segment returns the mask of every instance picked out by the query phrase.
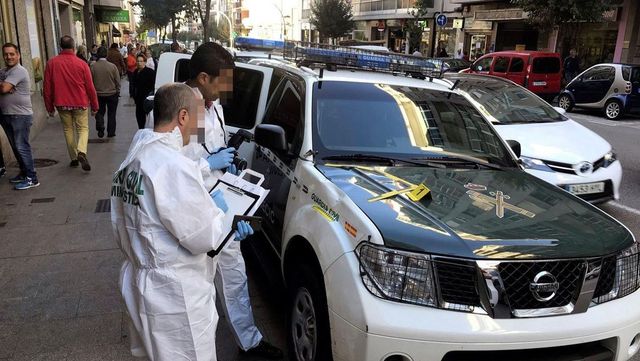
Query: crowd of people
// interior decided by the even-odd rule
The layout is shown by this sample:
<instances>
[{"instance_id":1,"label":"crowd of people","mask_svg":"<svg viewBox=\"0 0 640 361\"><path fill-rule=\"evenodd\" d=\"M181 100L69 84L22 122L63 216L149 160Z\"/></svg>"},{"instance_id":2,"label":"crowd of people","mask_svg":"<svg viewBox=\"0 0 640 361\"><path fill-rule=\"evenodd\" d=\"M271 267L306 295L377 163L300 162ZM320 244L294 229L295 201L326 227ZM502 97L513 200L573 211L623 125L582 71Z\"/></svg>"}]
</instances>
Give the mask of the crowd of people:
<instances>
[{"instance_id":1,"label":"crowd of people","mask_svg":"<svg viewBox=\"0 0 640 361\"><path fill-rule=\"evenodd\" d=\"M132 354L158 361L179 359L216 361L215 336L218 318L215 303L216 292L213 280L217 271L222 281L218 294L241 352L269 359L283 359L282 351L264 340L254 320L249 298L246 272L239 242L254 233L249 223L241 221L225 230L222 221L229 207L222 193L209 193L208 189L226 172L240 174L232 163L235 149L227 146L222 102L233 89L234 60L229 52L216 43L205 43L196 50L189 64L190 79L184 83L172 83L162 86L154 94L153 129L145 128L137 107L153 90L155 75L144 46L128 48L126 60L118 45L93 47L88 58L69 35L60 39L60 53L48 61L45 71L43 95L46 109L50 116L59 115L72 167L81 166L84 171L91 171L87 153L90 114L94 116L99 137L116 135L116 113L122 77L127 73L133 86L131 94L136 104L136 116L139 127L126 157L114 175L111 196L111 212L115 238L125 257L120 276L119 287L129 316ZM20 173L10 180L18 190L39 186L29 142L29 133L33 116L28 72L20 64L20 52L16 45L7 42L2 49L6 67L0 71L0 123L8 137L20 167ZM204 116L204 143L190 143L190 135L201 132L199 116ZM5 164L0 162L0 177L6 174ZM222 243L226 234L232 234L232 242ZM220 251L213 259L206 254L213 250ZM142 222L139 214L146 214Z\"/></svg>"}]
</instances>

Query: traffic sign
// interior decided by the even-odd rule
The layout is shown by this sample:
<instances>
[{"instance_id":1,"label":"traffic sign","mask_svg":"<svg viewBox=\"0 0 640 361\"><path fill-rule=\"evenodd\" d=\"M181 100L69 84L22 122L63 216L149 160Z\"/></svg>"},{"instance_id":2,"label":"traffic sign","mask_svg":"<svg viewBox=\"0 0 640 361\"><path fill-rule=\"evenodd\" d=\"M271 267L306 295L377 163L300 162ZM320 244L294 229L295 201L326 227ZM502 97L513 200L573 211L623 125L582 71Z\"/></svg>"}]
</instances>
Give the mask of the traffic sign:
<instances>
[{"instance_id":1,"label":"traffic sign","mask_svg":"<svg viewBox=\"0 0 640 361\"><path fill-rule=\"evenodd\" d=\"M441 14L437 16L436 21L437 25L441 26L441 27L445 26L447 22L447 19L446 15L442 14Z\"/></svg>"}]
</instances>

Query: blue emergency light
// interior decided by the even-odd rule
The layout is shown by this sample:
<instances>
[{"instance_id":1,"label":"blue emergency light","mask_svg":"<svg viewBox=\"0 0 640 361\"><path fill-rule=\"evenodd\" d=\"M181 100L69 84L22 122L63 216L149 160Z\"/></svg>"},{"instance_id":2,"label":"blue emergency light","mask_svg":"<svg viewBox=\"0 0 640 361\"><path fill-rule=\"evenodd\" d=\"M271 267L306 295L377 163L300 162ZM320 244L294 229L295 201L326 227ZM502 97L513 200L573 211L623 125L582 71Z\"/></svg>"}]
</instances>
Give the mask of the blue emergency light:
<instances>
[{"instance_id":1,"label":"blue emergency light","mask_svg":"<svg viewBox=\"0 0 640 361\"><path fill-rule=\"evenodd\" d=\"M439 59L426 58L394 53L387 53L364 49L302 42L286 41L284 55L285 59L291 60L300 65L323 64L332 67L338 66L357 69L381 71L396 73L402 73L427 77L441 77L441 66L436 66L443 61Z\"/></svg>"},{"instance_id":2,"label":"blue emergency light","mask_svg":"<svg viewBox=\"0 0 640 361\"><path fill-rule=\"evenodd\" d=\"M263 39L247 37L237 37L234 41L236 47L240 48L253 49L268 50L283 49L285 42L280 40L275 40Z\"/></svg>"}]
</instances>

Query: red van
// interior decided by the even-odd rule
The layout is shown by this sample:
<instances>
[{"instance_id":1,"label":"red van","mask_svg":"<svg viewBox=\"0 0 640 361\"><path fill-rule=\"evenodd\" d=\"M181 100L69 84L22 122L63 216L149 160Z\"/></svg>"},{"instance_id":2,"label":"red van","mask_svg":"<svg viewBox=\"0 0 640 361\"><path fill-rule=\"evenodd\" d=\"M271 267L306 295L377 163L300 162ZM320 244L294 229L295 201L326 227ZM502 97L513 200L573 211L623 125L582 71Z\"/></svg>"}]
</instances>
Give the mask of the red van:
<instances>
[{"instance_id":1,"label":"red van","mask_svg":"<svg viewBox=\"0 0 640 361\"><path fill-rule=\"evenodd\" d=\"M559 93L561 89L562 71L562 61L560 55L557 53L534 51L502 51L487 54L477 59L466 72L491 75L508 79L516 83L525 87L531 91L544 98L552 98Z\"/></svg>"}]
</instances>

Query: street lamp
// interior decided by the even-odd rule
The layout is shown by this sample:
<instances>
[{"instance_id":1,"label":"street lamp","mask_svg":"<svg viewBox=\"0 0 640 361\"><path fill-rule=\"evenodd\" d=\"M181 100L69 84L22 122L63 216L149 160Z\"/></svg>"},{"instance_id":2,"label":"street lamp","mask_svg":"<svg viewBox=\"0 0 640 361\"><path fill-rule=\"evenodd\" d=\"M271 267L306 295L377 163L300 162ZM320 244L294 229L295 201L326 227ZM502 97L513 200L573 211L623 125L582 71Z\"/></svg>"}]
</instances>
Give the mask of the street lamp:
<instances>
[{"instance_id":1,"label":"street lamp","mask_svg":"<svg viewBox=\"0 0 640 361\"><path fill-rule=\"evenodd\" d=\"M211 10L212 13L217 13L215 14L221 15L226 19L229 25L229 38L230 48L233 48L233 26L231 21L229 17L223 12L216 10ZM217 24L217 19L216 22Z\"/></svg>"},{"instance_id":2,"label":"street lamp","mask_svg":"<svg viewBox=\"0 0 640 361\"><path fill-rule=\"evenodd\" d=\"M284 15L280 6L279 8L275 3L271 2L271 3L277 10L280 13L281 17L281 34L282 40L285 40L285 35L284 37L285 31L285 18L290 18L290 16L288 15Z\"/></svg>"}]
</instances>

